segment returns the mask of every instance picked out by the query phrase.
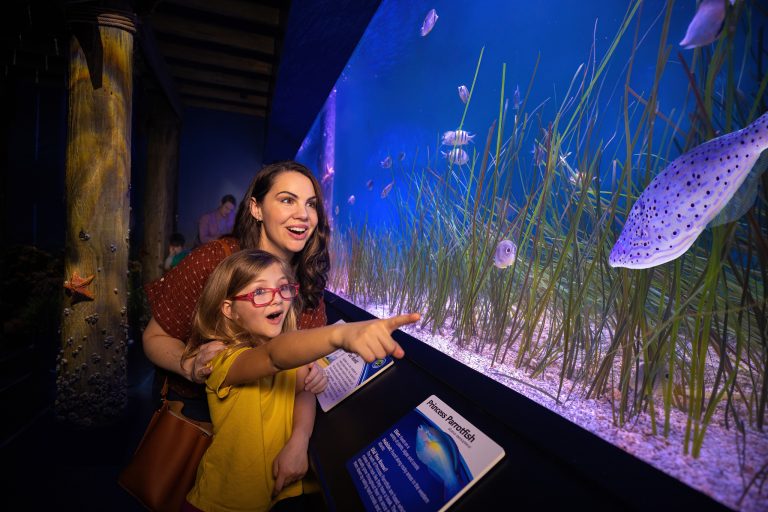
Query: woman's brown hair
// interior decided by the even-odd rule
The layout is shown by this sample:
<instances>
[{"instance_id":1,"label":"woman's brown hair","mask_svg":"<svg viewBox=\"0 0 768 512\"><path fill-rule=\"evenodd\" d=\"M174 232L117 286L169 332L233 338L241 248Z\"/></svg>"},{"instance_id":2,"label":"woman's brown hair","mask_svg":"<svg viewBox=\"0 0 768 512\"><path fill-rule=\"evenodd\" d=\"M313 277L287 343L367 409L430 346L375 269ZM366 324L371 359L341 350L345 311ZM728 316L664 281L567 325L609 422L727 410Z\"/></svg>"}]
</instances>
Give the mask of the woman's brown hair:
<instances>
[{"instance_id":1,"label":"woman's brown hair","mask_svg":"<svg viewBox=\"0 0 768 512\"><path fill-rule=\"evenodd\" d=\"M201 345L212 340L221 340L231 348L242 344L258 344L266 340L257 339L221 312L221 307L225 300L232 298L268 267L276 263L280 266L290 282L295 282L292 273L281 259L265 251L246 249L230 255L219 264L210 276L205 285L196 305L192 321L193 333L182 356L182 360L195 356ZM296 330L296 308L292 306L289 310L283 325L283 331Z\"/></svg>"},{"instance_id":2,"label":"woman's brown hair","mask_svg":"<svg viewBox=\"0 0 768 512\"><path fill-rule=\"evenodd\" d=\"M283 161L267 165L256 174L239 206L233 231L233 235L243 249L259 249L262 232L261 226L251 214L251 199L262 205L266 195L272 187L278 174L290 171L300 173L311 181L317 201L317 209L318 223L303 250L295 254L290 262L300 286L300 299L296 305L300 311L306 308L316 308L320 303L327 280L327 275L330 267L328 250L330 231L324 205L321 187L314 175L307 167L294 161Z\"/></svg>"}]
</instances>

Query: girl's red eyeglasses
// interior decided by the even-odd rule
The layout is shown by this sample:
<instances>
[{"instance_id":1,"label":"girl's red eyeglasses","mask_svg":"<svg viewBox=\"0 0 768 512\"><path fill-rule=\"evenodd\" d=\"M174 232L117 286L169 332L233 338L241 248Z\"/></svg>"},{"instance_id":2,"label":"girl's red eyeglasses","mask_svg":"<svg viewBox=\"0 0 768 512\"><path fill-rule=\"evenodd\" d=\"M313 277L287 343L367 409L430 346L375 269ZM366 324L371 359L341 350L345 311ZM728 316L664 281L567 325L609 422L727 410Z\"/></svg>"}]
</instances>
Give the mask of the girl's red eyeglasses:
<instances>
[{"instance_id":1,"label":"girl's red eyeglasses","mask_svg":"<svg viewBox=\"0 0 768 512\"><path fill-rule=\"evenodd\" d=\"M291 300L298 296L299 285L295 283L285 283L276 288L258 288L253 291L246 294L233 297L232 300L247 301L251 302L254 307L263 307L269 305L274 300L275 294L279 294L282 299L287 300Z\"/></svg>"}]
</instances>

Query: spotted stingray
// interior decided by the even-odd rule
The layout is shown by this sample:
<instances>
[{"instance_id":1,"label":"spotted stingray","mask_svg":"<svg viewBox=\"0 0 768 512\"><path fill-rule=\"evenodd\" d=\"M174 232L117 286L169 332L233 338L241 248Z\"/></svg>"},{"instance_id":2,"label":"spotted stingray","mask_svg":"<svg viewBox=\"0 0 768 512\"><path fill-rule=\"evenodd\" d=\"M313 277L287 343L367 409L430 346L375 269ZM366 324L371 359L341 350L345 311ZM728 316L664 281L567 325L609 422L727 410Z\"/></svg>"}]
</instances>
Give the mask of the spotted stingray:
<instances>
[{"instance_id":1,"label":"spotted stingray","mask_svg":"<svg viewBox=\"0 0 768 512\"><path fill-rule=\"evenodd\" d=\"M651 181L632 207L620 236L609 255L609 264L614 267L624 267L638 269L653 267L675 259L687 251L708 224L717 225L736 220L750 208L756 197L758 178L768 165L768 152L761 159L761 153L768 148L768 112L747 127L711 140L678 157Z\"/></svg>"}]
</instances>

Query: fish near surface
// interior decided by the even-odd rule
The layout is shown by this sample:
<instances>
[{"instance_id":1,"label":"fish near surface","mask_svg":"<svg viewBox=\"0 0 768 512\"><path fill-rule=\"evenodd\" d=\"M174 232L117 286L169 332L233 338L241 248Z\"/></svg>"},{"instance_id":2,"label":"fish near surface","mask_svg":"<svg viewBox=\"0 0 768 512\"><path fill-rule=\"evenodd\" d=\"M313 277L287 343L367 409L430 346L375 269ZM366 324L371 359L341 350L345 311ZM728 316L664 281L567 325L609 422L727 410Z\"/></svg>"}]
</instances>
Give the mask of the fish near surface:
<instances>
[{"instance_id":1,"label":"fish near surface","mask_svg":"<svg viewBox=\"0 0 768 512\"><path fill-rule=\"evenodd\" d=\"M632 207L622 231L609 256L610 266L638 269L654 267L675 259L687 251L706 227L715 219L714 225L736 219L736 215L744 213L752 204L740 204L724 218L718 216L732 200L744 202L754 198L754 192L742 188L757 187L757 177L765 170L768 159L760 157L768 147L768 113L764 113L761 117L743 129L713 139L678 157L650 182Z\"/></svg>"},{"instance_id":2,"label":"fish near surface","mask_svg":"<svg viewBox=\"0 0 768 512\"><path fill-rule=\"evenodd\" d=\"M501 240L497 246L494 255L494 266L502 269L511 266L515 261L517 248L513 241L507 240Z\"/></svg>"},{"instance_id":3,"label":"fish near surface","mask_svg":"<svg viewBox=\"0 0 768 512\"><path fill-rule=\"evenodd\" d=\"M518 111L521 105L521 96L519 88L519 84L518 87L517 85L513 94L513 108Z\"/></svg>"},{"instance_id":4,"label":"fish near surface","mask_svg":"<svg viewBox=\"0 0 768 512\"><path fill-rule=\"evenodd\" d=\"M429 34L434 27L438 19L438 16L435 9L431 9L427 14L421 26L420 31L420 36L424 37Z\"/></svg>"},{"instance_id":5,"label":"fish near surface","mask_svg":"<svg viewBox=\"0 0 768 512\"><path fill-rule=\"evenodd\" d=\"M392 181L383 188L381 194L381 198L383 199L387 197L391 191L394 185L394 181Z\"/></svg>"},{"instance_id":6,"label":"fish near surface","mask_svg":"<svg viewBox=\"0 0 768 512\"><path fill-rule=\"evenodd\" d=\"M442 141L443 145L457 146L461 145L465 145L472 141L476 134L470 134L466 131L462 130L457 130L455 131L447 131L443 134Z\"/></svg>"},{"instance_id":7,"label":"fish near surface","mask_svg":"<svg viewBox=\"0 0 768 512\"><path fill-rule=\"evenodd\" d=\"M706 45L712 43L719 35L723 27L725 16L725 0L703 0L700 4L695 14L688 27L684 38L679 43L684 49L690 49Z\"/></svg>"},{"instance_id":8,"label":"fish near surface","mask_svg":"<svg viewBox=\"0 0 768 512\"><path fill-rule=\"evenodd\" d=\"M469 157L467 153L463 149L459 148L455 148L446 153L443 152L443 154L448 160L450 164L464 165L469 161Z\"/></svg>"},{"instance_id":9,"label":"fish near surface","mask_svg":"<svg viewBox=\"0 0 768 512\"><path fill-rule=\"evenodd\" d=\"M465 104L466 104L469 98L469 92L468 88L464 85L460 85L458 88L458 92L460 100Z\"/></svg>"},{"instance_id":10,"label":"fish near surface","mask_svg":"<svg viewBox=\"0 0 768 512\"><path fill-rule=\"evenodd\" d=\"M458 493L468 480L464 473L462 465L458 459L460 456L451 439L441 432L429 425L422 424L417 427L415 446L415 450L417 457L429 470L433 475L444 483L444 498L448 499Z\"/></svg>"}]
</instances>

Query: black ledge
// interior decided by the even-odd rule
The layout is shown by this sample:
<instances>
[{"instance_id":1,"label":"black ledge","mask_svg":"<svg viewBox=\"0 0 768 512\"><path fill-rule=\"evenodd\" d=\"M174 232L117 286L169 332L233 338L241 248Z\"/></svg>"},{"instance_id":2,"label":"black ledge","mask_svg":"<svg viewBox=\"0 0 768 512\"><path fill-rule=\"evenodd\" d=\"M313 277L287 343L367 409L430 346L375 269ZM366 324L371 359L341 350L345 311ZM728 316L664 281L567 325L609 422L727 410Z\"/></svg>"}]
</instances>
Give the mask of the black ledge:
<instances>
[{"instance_id":1,"label":"black ledge","mask_svg":"<svg viewBox=\"0 0 768 512\"><path fill-rule=\"evenodd\" d=\"M502 508L548 510L577 505L588 506L590 510L669 510L682 508L701 510L729 510L716 501L563 418L546 408L400 331L393 335L405 350L405 356L373 381L327 413L319 409L310 448L311 462L321 484L328 507L332 510L362 510L362 503L345 468L345 463L401 417L434 393L502 446L506 453L506 457L453 505L452 511L495 510L506 502ZM367 320L375 316L327 291L325 297L329 322Z\"/></svg>"}]
</instances>

